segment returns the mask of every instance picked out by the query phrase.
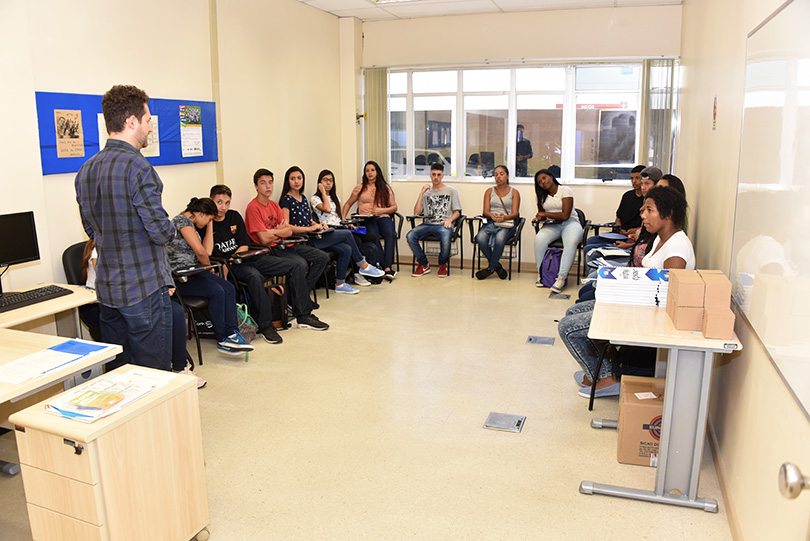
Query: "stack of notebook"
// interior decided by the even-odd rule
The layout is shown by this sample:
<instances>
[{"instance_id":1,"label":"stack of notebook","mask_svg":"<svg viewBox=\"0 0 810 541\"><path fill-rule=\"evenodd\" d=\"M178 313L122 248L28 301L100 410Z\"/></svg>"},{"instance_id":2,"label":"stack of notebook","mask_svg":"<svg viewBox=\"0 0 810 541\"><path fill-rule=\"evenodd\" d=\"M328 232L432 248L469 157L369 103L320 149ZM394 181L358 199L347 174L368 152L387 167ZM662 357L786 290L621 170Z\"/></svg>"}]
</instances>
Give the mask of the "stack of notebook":
<instances>
[{"instance_id":1,"label":"stack of notebook","mask_svg":"<svg viewBox=\"0 0 810 541\"><path fill-rule=\"evenodd\" d=\"M598 271L596 292L596 301L614 304L623 304L666 307L668 280L668 271L660 269L632 267L601 267Z\"/></svg>"}]
</instances>

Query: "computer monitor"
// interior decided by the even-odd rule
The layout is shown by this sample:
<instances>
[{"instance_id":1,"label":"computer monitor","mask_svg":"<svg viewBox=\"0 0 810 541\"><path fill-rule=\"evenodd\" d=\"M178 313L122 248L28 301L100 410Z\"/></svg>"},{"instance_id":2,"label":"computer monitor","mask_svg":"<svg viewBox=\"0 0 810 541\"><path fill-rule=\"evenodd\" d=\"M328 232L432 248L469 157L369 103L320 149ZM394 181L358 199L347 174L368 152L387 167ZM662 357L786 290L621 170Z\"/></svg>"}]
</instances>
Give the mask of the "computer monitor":
<instances>
[{"instance_id":1,"label":"computer monitor","mask_svg":"<svg viewBox=\"0 0 810 541\"><path fill-rule=\"evenodd\" d=\"M22 263L39 260L40 256L33 211L0 215L0 262L0 268ZM0 284L0 296L3 288Z\"/></svg>"}]
</instances>

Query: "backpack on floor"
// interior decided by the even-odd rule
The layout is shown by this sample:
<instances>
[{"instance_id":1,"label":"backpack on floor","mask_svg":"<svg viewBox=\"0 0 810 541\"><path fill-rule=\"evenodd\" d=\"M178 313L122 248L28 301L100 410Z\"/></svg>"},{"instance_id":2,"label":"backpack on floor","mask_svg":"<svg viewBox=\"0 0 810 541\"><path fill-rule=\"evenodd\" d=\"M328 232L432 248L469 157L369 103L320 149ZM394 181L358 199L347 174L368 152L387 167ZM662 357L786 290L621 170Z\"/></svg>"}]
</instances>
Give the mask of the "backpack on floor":
<instances>
[{"instance_id":1,"label":"backpack on floor","mask_svg":"<svg viewBox=\"0 0 810 541\"><path fill-rule=\"evenodd\" d=\"M273 326L278 330L283 330L290 327L289 318L290 315L287 309L288 304L287 297L287 293L283 284L272 284L266 288L267 292L270 297L271 302Z\"/></svg>"},{"instance_id":2,"label":"backpack on floor","mask_svg":"<svg viewBox=\"0 0 810 541\"><path fill-rule=\"evenodd\" d=\"M540 271L540 276L542 284L546 287L551 287L555 282L559 272L561 264L562 250L558 248L551 247L546 250L543 258Z\"/></svg>"}]
</instances>

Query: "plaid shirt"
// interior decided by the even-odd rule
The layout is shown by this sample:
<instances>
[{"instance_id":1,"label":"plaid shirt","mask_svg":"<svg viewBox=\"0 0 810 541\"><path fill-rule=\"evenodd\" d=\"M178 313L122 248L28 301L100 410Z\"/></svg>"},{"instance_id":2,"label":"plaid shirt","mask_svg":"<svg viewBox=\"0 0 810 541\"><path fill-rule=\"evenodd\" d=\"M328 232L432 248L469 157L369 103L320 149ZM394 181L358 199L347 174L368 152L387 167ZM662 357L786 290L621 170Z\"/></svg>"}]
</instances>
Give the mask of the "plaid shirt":
<instances>
[{"instance_id":1,"label":"plaid shirt","mask_svg":"<svg viewBox=\"0 0 810 541\"><path fill-rule=\"evenodd\" d=\"M165 246L175 236L175 229L161 203L163 184L150 163L130 144L121 140L109 139L104 149L87 161L76 175L75 186L83 226L89 237L95 241L99 255L97 266L96 290L99 303L116 308L131 306L143 300L163 286L174 286Z\"/></svg>"}]
</instances>

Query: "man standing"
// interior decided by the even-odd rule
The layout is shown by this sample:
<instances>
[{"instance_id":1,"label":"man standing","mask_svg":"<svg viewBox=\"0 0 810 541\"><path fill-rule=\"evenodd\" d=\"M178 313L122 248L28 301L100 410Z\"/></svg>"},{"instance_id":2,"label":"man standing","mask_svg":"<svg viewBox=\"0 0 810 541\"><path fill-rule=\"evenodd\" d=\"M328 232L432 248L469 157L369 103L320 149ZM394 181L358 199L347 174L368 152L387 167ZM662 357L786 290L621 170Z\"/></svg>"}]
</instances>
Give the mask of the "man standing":
<instances>
[{"instance_id":1,"label":"man standing","mask_svg":"<svg viewBox=\"0 0 810 541\"><path fill-rule=\"evenodd\" d=\"M128 363L166 370L170 370L172 321L169 289L173 283L165 245L175 236L175 230L161 202L163 184L153 168L139 152L148 144L148 136L152 131L147 93L133 86L115 85L102 98L102 107L109 138L104 149L87 161L76 175L75 186L83 226L89 237L95 241L99 255L97 266L96 290L100 308L100 326L103 341L123 345L123 352L108 367L116 367Z\"/></svg>"},{"instance_id":2,"label":"man standing","mask_svg":"<svg viewBox=\"0 0 810 541\"><path fill-rule=\"evenodd\" d=\"M414 214L424 216L424 222L410 231L406 236L407 241L419 264L412 276L419 277L430 272L430 267L426 256L421 246L420 240L432 235L438 237L440 242L439 268L438 275L441 279L448 276L447 264L450 258L451 241L453 222L460 216L461 206L459 195L456 189L443 183L443 174L444 166L440 163L434 163L431 167L431 184L424 185L417 199L414 209Z\"/></svg>"},{"instance_id":3,"label":"man standing","mask_svg":"<svg viewBox=\"0 0 810 541\"><path fill-rule=\"evenodd\" d=\"M533 152L531 142L524 137L525 129L522 124L518 124L517 127L516 163L516 176L521 177L529 177L527 160L533 158Z\"/></svg>"}]
</instances>

